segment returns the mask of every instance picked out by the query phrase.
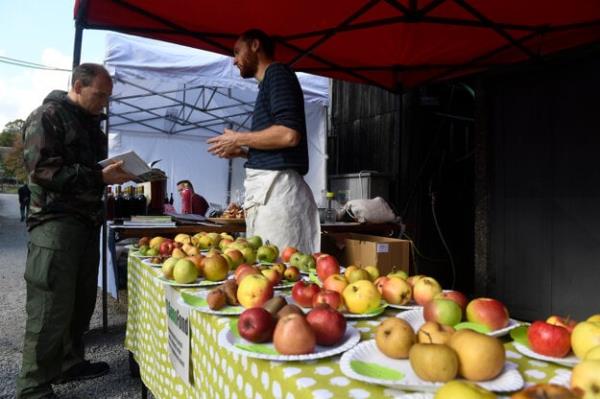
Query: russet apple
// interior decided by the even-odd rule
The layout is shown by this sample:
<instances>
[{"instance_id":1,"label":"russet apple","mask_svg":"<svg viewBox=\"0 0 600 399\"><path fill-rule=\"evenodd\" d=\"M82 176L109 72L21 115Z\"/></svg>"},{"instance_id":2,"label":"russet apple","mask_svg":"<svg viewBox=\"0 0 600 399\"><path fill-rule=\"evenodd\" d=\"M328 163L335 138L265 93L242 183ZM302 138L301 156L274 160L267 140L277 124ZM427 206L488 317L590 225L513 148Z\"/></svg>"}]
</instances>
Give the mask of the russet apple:
<instances>
[{"instance_id":1,"label":"russet apple","mask_svg":"<svg viewBox=\"0 0 600 399\"><path fill-rule=\"evenodd\" d=\"M410 302L412 297L412 291L410 285L404 280L400 278L396 277L383 277L387 280L383 283L382 292L382 296L386 302L396 305L404 305Z\"/></svg>"},{"instance_id":2,"label":"russet apple","mask_svg":"<svg viewBox=\"0 0 600 399\"><path fill-rule=\"evenodd\" d=\"M462 320L462 311L459 305L455 302L449 299L435 298L425 304L423 308L423 316L426 321L434 321L447 326L454 326Z\"/></svg>"},{"instance_id":3,"label":"russet apple","mask_svg":"<svg viewBox=\"0 0 600 399\"><path fill-rule=\"evenodd\" d=\"M313 298L312 303L313 308L321 304L326 304L333 308L333 309L338 310L342 307L343 302L342 299L341 294L336 291L329 290L325 289L321 289Z\"/></svg>"},{"instance_id":4,"label":"russet apple","mask_svg":"<svg viewBox=\"0 0 600 399\"><path fill-rule=\"evenodd\" d=\"M219 255L213 255L205 258L203 262L203 270L205 278L210 281L220 281L225 280L229 272L229 265L227 261L223 256Z\"/></svg>"},{"instance_id":5,"label":"russet apple","mask_svg":"<svg viewBox=\"0 0 600 399\"><path fill-rule=\"evenodd\" d=\"M394 359L404 359L408 358L410 349L416 342L416 336L410 324L404 320L394 317L389 317L381 322L377 327L375 333L375 339L377 348L385 355Z\"/></svg>"},{"instance_id":6,"label":"russet apple","mask_svg":"<svg viewBox=\"0 0 600 399\"><path fill-rule=\"evenodd\" d=\"M467 297L462 293L458 291L452 290L446 290L448 291L443 291L435 296L434 298L441 298L448 299L452 300L458 304L461 308L464 317L468 301Z\"/></svg>"},{"instance_id":7,"label":"russet apple","mask_svg":"<svg viewBox=\"0 0 600 399\"><path fill-rule=\"evenodd\" d=\"M346 321L344 316L334 308L326 304L316 304L318 305L307 314L306 319L310 325L315 334L317 344L320 345L329 346L336 345L344 337L346 329ZM332 291L334 293L339 296L337 293Z\"/></svg>"},{"instance_id":8,"label":"russet apple","mask_svg":"<svg viewBox=\"0 0 600 399\"><path fill-rule=\"evenodd\" d=\"M194 263L187 259L179 259L175 265L173 269L173 279L178 283L183 284L187 284L195 282L198 277L198 271Z\"/></svg>"},{"instance_id":9,"label":"russet apple","mask_svg":"<svg viewBox=\"0 0 600 399\"><path fill-rule=\"evenodd\" d=\"M270 341L272 338L275 325L275 320L270 312L261 307L254 307L245 310L241 313L238 320L237 327L240 336L249 341L257 343Z\"/></svg>"},{"instance_id":10,"label":"russet apple","mask_svg":"<svg viewBox=\"0 0 600 399\"><path fill-rule=\"evenodd\" d=\"M378 308L381 303L381 295L372 282L368 280L360 280L356 282L348 285L344 290L342 294L344 304L349 313L362 314L371 312Z\"/></svg>"},{"instance_id":11,"label":"russet apple","mask_svg":"<svg viewBox=\"0 0 600 399\"><path fill-rule=\"evenodd\" d=\"M431 321L426 321L420 328L417 333L417 342L421 343L425 343L444 344L448 343L452 335L456 330L452 327L443 325L437 322Z\"/></svg>"},{"instance_id":12,"label":"russet apple","mask_svg":"<svg viewBox=\"0 0 600 399\"><path fill-rule=\"evenodd\" d=\"M292 288L292 297L296 303L300 306L307 308L312 307L313 298L320 290L319 286L313 283L307 282L301 280L296 282Z\"/></svg>"},{"instance_id":13,"label":"russet apple","mask_svg":"<svg viewBox=\"0 0 600 399\"><path fill-rule=\"evenodd\" d=\"M571 343L573 351L578 358L583 359L588 351L594 347L600 345L600 321L585 321L577 324L574 329L571 335Z\"/></svg>"},{"instance_id":14,"label":"russet apple","mask_svg":"<svg viewBox=\"0 0 600 399\"><path fill-rule=\"evenodd\" d=\"M442 292L442 289L440 285L434 278L430 277L423 277L414 283L413 288L413 297L416 303L423 306L434 298L434 296Z\"/></svg>"},{"instance_id":15,"label":"russet apple","mask_svg":"<svg viewBox=\"0 0 600 399\"><path fill-rule=\"evenodd\" d=\"M290 313L278 319L273 336L273 344L278 353L285 355L296 355L313 353L316 345L316 337L314 332L304 315L294 313Z\"/></svg>"},{"instance_id":16,"label":"russet apple","mask_svg":"<svg viewBox=\"0 0 600 399\"><path fill-rule=\"evenodd\" d=\"M542 355L554 357L564 357L571 351L571 343L570 341L571 335L567 329L561 326L554 325L540 320L532 322L527 331L527 337L533 351Z\"/></svg>"},{"instance_id":17,"label":"russet apple","mask_svg":"<svg viewBox=\"0 0 600 399\"><path fill-rule=\"evenodd\" d=\"M329 276L323 283L323 288L337 292L341 295L348 284L348 283L344 276L339 274L335 274Z\"/></svg>"},{"instance_id":18,"label":"russet apple","mask_svg":"<svg viewBox=\"0 0 600 399\"><path fill-rule=\"evenodd\" d=\"M300 272L297 267L293 266L290 266L285 269L284 274L284 278L288 281L295 282L293 281L298 281L301 277Z\"/></svg>"},{"instance_id":19,"label":"russet apple","mask_svg":"<svg viewBox=\"0 0 600 399\"><path fill-rule=\"evenodd\" d=\"M246 308L261 306L268 300L273 297L273 287L269 280L264 276L259 273L257 274L251 274L243 278L238 285L237 294L237 298L241 305Z\"/></svg>"},{"instance_id":20,"label":"russet apple","mask_svg":"<svg viewBox=\"0 0 600 399\"><path fill-rule=\"evenodd\" d=\"M501 373L504 368L506 357L504 346L499 339L467 329L463 329L455 332L451 337L448 343L457 353L459 360L459 375L471 381L483 381L495 378Z\"/></svg>"},{"instance_id":21,"label":"russet apple","mask_svg":"<svg viewBox=\"0 0 600 399\"><path fill-rule=\"evenodd\" d=\"M283 262L290 262L290 258L291 258L293 254L298 252L298 249L293 247L285 247L281 254L281 259L282 257Z\"/></svg>"},{"instance_id":22,"label":"russet apple","mask_svg":"<svg viewBox=\"0 0 600 399\"><path fill-rule=\"evenodd\" d=\"M321 255L316 262L316 271L317 275L321 282L325 281L328 276L335 274L339 274L340 270L339 264L336 258L330 255Z\"/></svg>"},{"instance_id":23,"label":"russet apple","mask_svg":"<svg viewBox=\"0 0 600 399\"><path fill-rule=\"evenodd\" d=\"M466 317L468 321L480 324L486 326L492 331L504 328L509 324L509 314L505 306L498 300L490 298L476 298L468 303L466 313Z\"/></svg>"}]
</instances>

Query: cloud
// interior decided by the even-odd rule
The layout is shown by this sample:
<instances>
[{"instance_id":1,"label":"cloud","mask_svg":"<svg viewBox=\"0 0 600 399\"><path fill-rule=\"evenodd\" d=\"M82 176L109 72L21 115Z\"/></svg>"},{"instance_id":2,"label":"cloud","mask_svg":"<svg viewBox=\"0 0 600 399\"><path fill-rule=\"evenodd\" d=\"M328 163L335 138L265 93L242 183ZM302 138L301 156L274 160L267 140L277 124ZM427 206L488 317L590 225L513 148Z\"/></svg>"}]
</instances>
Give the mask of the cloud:
<instances>
[{"instance_id":1,"label":"cloud","mask_svg":"<svg viewBox=\"0 0 600 399\"><path fill-rule=\"evenodd\" d=\"M18 119L25 119L34 109L40 105L47 94L54 89L68 90L69 72L55 71L49 71L25 68L15 66L10 68L11 74L1 73L0 78L0 131L6 123ZM56 49L48 48L43 50L40 61L35 61L44 65L67 69L71 69L71 56L66 56ZM4 53L0 48L0 54Z\"/></svg>"}]
</instances>

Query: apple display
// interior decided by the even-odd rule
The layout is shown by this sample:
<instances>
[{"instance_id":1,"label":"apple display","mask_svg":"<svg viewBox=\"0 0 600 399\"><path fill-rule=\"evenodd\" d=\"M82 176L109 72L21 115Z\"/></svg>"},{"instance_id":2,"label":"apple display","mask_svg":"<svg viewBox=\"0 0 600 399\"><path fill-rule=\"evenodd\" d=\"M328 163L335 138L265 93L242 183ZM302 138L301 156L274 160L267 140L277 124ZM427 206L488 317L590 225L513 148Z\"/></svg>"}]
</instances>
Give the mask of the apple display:
<instances>
[{"instance_id":1,"label":"apple display","mask_svg":"<svg viewBox=\"0 0 600 399\"><path fill-rule=\"evenodd\" d=\"M571 335L571 344L573 351L578 358L583 359L588 351L594 347L600 345L600 321L585 321L577 324L574 329Z\"/></svg>"},{"instance_id":2,"label":"apple display","mask_svg":"<svg viewBox=\"0 0 600 399\"><path fill-rule=\"evenodd\" d=\"M381 322L377 327L375 333L375 339L377 348L385 355L394 359L404 359L408 358L410 349L416 342L416 336L410 324L404 320L394 317L389 317Z\"/></svg>"},{"instance_id":3,"label":"apple display","mask_svg":"<svg viewBox=\"0 0 600 399\"><path fill-rule=\"evenodd\" d=\"M571 345L570 341L571 335L567 329L561 326L554 325L543 321L534 321L529 327L527 331L528 340L533 351L542 355L554 357L564 357L571 351Z\"/></svg>"},{"instance_id":4,"label":"apple display","mask_svg":"<svg viewBox=\"0 0 600 399\"><path fill-rule=\"evenodd\" d=\"M297 281L292 288L292 297L297 304L303 307L307 308L312 307L313 298L320 290L319 286L313 283L302 281Z\"/></svg>"},{"instance_id":5,"label":"apple display","mask_svg":"<svg viewBox=\"0 0 600 399\"><path fill-rule=\"evenodd\" d=\"M410 285L404 280L400 278L396 277L383 277L386 279L383 284L382 291L382 295L385 301L391 304L398 305L404 305L410 302L412 297L412 291Z\"/></svg>"},{"instance_id":6,"label":"apple display","mask_svg":"<svg viewBox=\"0 0 600 399\"><path fill-rule=\"evenodd\" d=\"M485 381L495 378L501 373L504 368L506 357L505 349L502 343L499 339L467 329L455 331L447 344L457 352L459 360L459 375L471 381Z\"/></svg>"},{"instance_id":7,"label":"apple display","mask_svg":"<svg viewBox=\"0 0 600 399\"><path fill-rule=\"evenodd\" d=\"M257 343L266 342L270 341L272 337L275 325L275 321L271 313L262 307L254 307L245 310L240 314L237 325L239 335L246 340Z\"/></svg>"},{"instance_id":8,"label":"apple display","mask_svg":"<svg viewBox=\"0 0 600 399\"><path fill-rule=\"evenodd\" d=\"M206 257L203 262L203 270L205 278L210 281L220 281L225 280L229 272L229 265L227 261L223 256L219 255L213 255L215 256Z\"/></svg>"},{"instance_id":9,"label":"apple display","mask_svg":"<svg viewBox=\"0 0 600 399\"><path fill-rule=\"evenodd\" d=\"M509 324L509 314L505 306L498 300L490 298L476 298L467 304L466 317L469 322L477 323L487 327L492 331L504 328Z\"/></svg>"},{"instance_id":10,"label":"apple display","mask_svg":"<svg viewBox=\"0 0 600 399\"><path fill-rule=\"evenodd\" d=\"M320 304L326 304L333 308L333 309L338 310L341 308L343 303L342 299L341 294L336 291L329 290L325 289L321 289L313 298L312 305L313 308Z\"/></svg>"},{"instance_id":11,"label":"apple display","mask_svg":"<svg viewBox=\"0 0 600 399\"><path fill-rule=\"evenodd\" d=\"M280 318L277 322L273 336L273 344L278 353L285 355L297 355L313 353L316 345L316 337L314 332L304 315L294 313L290 313Z\"/></svg>"},{"instance_id":12,"label":"apple display","mask_svg":"<svg viewBox=\"0 0 600 399\"><path fill-rule=\"evenodd\" d=\"M430 277L423 277L414 283L413 288L413 297L416 303L423 306L434 298L434 296L442 292L442 289L440 285L434 278Z\"/></svg>"},{"instance_id":13,"label":"apple display","mask_svg":"<svg viewBox=\"0 0 600 399\"><path fill-rule=\"evenodd\" d=\"M316 264L316 271L317 275L321 282L323 282L331 275L335 274L339 274L340 270L339 264L336 258L330 255L322 255L317 259Z\"/></svg>"},{"instance_id":14,"label":"apple display","mask_svg":"<svg viewBox=\"0 0 600 399\"><path fill-rule=\"evenodd\" d=\"M344 337L346 329L346 320L342 314L330 306L325 304L319 304L307 314L306 319L310 325L315 334L317 344L320 345L329 346L336 345ZM338 296L340 295L334 292Z\"/></svg>"},{"instance_id":15,"label":"apple display","mask_svg":"<svg viewBox=\"0 0 600 399\"><path fill-rule=\"evenodd\" d=\"M409 360L411 367L417 376L425 381L436 382L446 382L452 380L457 376L458 370L458 357L455 351L447 345L443 344L431 344L417 343L410 348L409 355Z\"/></svg>"},{"instance_id":16,"label":"apple display","mask_svg":"<svg viewBox=\"0 0 600 399\"><path fill-rule=\"evenodd\" d=\"M347 280L342 275L338 274L334 274L329 276L323 283L323 288L337 292L341 295L348 284Z\"/></svg>"},{"instance_id":17,"label":"apple display","mask_svg":"<svg viewBox=\"0 0 600 399\"><path fill-rule=\"evenodd\" d=\"M344 304L349 313L362 314L372 312L381 306L381 295L373 283L368 280L360 280L347 286L342 293Z\"/></svg>"},{"instance_id":18,"label":"apple display","mask_svg":"<svg viewBox=\"0 0 600 399\"><path fill-rule=\"evenodd\" d=\"M453 327L462 320L462 311L459 305L454 300L439 298L435 299L435 298L425 304L423 308L423 316L426 321L434 321L444 325Z\"/></svg>"},{"instance_id":19,"label":"apple display","mask_svg":"<svg viewBox=\"0 0 600 399\"><path fill-rule=\"evenodd\" d=\"M187 259L179 259L175 265L173 269L173 279L178 283L183 284L187 284L195 282L198 277L198 271L194 263Z\"/></svg>"},{"instance_id":20,"label":"apple display","mask_svg":"<svg viewBox=\"0 0 600 399\"><path fill-rule=\"evenodd\" d=\"M237 293L237 298L240 304L245 308L249 308L261 306L268 300L273 297L273 287L269 280L264 276L261 273L249 275L242 279L238 286Z\"/></svg>"}]
</instances>

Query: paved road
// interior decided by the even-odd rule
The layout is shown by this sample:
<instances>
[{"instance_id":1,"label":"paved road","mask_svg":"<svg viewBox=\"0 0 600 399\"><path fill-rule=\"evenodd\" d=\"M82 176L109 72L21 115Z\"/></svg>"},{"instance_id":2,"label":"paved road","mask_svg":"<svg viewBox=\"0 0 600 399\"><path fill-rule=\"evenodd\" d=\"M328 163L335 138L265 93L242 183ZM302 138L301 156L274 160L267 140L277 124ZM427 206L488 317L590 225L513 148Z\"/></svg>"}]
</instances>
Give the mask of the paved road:
<instances>
[{"instance_id":1,"label":"paved road","mask_svg":"<svg viewBox=\"0 0 600 399\"><path fill-rule=\"evenodd\" d=\"M6 399L15 397L15 379L20 366L21 358L22 339L25 322L25 287L23 275L26 256L27 232L24 223L19 222L18 196L12 194L0 194L0 399ZM86 337L87 347L87 357L92 360L105 360L111 365L111 372L107 375L94 380L55 386L55 390L59 397L67 399L109 398L135 398L140 397L141 382L137 379L130 377L127 352L123 347L126 317L126 308L124 304L109 300L109 330L107 334L101 332L101 303L99 297L90 330Z\"/></svg>"}]
</instances>

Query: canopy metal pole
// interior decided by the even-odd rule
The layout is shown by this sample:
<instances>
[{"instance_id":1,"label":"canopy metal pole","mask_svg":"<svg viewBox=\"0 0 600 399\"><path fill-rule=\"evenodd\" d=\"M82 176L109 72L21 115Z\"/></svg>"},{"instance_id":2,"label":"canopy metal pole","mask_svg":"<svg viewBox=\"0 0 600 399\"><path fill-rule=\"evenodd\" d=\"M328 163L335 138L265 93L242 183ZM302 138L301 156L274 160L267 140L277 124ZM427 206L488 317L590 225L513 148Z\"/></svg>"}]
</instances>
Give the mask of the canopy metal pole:
<instances>
[{"instance_id":1,"label":"canopy metal pole","mask_svg":"<svg viewBox=\"0 0 600 399\"><path fill-rule=\"evenodd\" d=\"M75 67L79 65L81 60L81 55L82 41L84 25L84 18L86 14L88 4L88 0L80 0L77 14L75 18L75 35L74 40L73 61L72 66Z\"/></svg>"}]
</instances>

